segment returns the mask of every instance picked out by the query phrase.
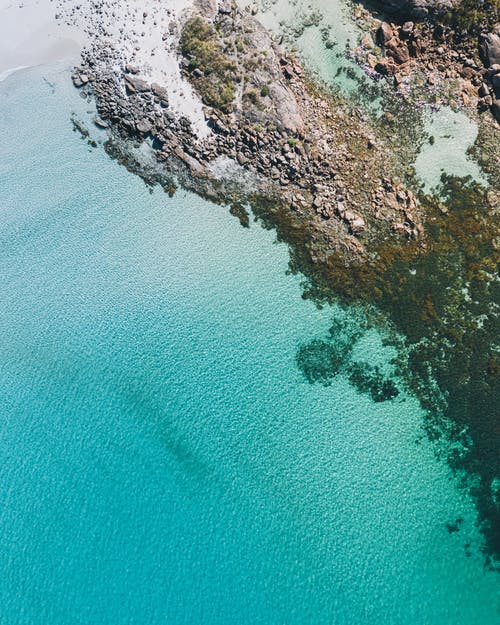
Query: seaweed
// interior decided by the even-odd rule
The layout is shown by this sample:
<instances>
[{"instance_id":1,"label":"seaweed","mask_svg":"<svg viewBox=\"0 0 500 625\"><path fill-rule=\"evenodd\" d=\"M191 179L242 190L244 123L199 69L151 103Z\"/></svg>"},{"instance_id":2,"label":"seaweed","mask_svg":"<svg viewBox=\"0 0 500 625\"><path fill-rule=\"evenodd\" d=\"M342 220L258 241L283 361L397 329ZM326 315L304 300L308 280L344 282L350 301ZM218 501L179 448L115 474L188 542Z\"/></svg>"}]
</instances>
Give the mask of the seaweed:
<instances>
[{"instance_id":1,"label":"seaweed","mask_svg":"<svg viewBox=\"0 0 500 625\"><path fill-rule=\"evenodd\" d=\"M485 189L471 180L443 175L439 196L419 196L427 217L425 243L392 239L380 241L365 260L348 259L341 250L329 250L328 254L312 256L310 225L278 202L262 202L253 205L257 216L268 227L276 226L279 240L288 241L290 248L290 272L304 274L303 297L315 301L319 307L328 302L362 306L371 323L380 327L392 327L399 352L398 371L405 383L419 399L426 412L425 430L431 440L447 441L447 461L457 474L470 476L463 481L475 499L485 540L485 564L496 568L500 559L500 500L491 484L500 484L500 375L499 352L500 320L497 312L500 299L499 262L500 223ZM336 375L345 374L360 392L368 393L376 402L397 397L398 385L371 365L349 362L349 355L330 338L299 346L297 364L309 382L329 385ZM329 245L315 233L315 250ZM435 453L444 453L442 444Z\"/></svg>"}]
</instances>

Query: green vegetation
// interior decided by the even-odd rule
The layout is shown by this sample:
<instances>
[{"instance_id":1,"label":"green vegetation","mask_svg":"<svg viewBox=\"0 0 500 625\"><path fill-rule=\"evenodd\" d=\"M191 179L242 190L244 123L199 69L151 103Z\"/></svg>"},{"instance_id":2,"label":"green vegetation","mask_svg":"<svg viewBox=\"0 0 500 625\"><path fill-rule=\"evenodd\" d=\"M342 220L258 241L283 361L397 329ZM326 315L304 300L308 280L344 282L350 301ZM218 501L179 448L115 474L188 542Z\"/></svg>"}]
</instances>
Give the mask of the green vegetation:
<instances>
[{"instance_id":1,"label":"green vegetation","mask_svg":"<svg viewBox=\"0 0 500 625\"><path fill-rule=\"evenodd\" d=\"M223 42L214 27L198 16L187 21L183 29L180 41L181 54L189 61L189 69L192 73L193 81L205 104L212 106L224 112L229 112L236 93L236 83L238 82L237 69L235 65L224 52Z\"/></svg>"},{"instance_id":2,"label":"green vegetation","mask_svg":"<svg viewBox=\"0 0 500 625\"><path fill-rule=\"evenodd\" d=\"M258 93L255 89L249 89L244 93L244 97L248 99L252 104L257 105L259 104L259 100Z\"/></svg>"},{"instance_id":3,"label":"green vegetation","mask_svg":"<svg viewBox=\"0 0 500 625\"><path fill-rule=\"evenodd\" d=\"M245 52L245 42L238 38L235 43L236 50L241 54Z\"/></svg>"},{"instance_id":4,"label":"green vegetation","mask_svg":"<svg viewBox=\"0 0 500 625\"><path fill-rule=\"evenodd\" d=\"M485 30L490 30L500 20L500 0L463 0L454 6L454 8L445 15L443 21L454 29L459 34L464 33L476 35Z\"/></svg>"},{"instance_id":5,"label":"green vegetation","mask_svg":"<svg viewBox=\"0 0 500 625\"><path fill-rule=\"evenodd\" d=\"M268 86L263 86L261 89L260 93L261 97L265 97L269 95L269 90Z\"/></svg>"}]
</instances>

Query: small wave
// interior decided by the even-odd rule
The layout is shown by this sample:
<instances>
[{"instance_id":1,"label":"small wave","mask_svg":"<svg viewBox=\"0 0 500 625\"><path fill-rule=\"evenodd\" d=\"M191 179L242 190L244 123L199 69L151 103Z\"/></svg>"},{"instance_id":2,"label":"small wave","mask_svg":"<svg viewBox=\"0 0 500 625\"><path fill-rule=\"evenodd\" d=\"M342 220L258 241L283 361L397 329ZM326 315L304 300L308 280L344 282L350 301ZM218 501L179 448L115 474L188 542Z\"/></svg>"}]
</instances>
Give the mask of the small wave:
<instances>
[{"instance_id":1,"label":"small wave","mask_svg":"<svg viewBox=\"0 0 500 625\"><path fill-rule=\"evenodd\" d=\"M9 77L9 76L18 71L26 68L30 66L21 65L23 66L19 66L11 68L10 68L2 72L0 72L0 83L2 82Z\"/></svg>"}]
</instances>

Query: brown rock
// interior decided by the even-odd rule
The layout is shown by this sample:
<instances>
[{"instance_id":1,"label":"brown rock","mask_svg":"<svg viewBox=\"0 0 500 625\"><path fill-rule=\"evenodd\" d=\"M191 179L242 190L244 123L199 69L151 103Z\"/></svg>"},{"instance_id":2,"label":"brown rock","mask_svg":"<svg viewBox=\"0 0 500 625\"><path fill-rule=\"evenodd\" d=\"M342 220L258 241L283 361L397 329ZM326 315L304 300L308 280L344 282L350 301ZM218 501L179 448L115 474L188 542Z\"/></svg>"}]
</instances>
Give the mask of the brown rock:
<instances>
[{"instance_id":1,"label":"brown rock","mask_svg":"<svg viewBox=\"0 0 500 625\"><path fill-rule=\"evenodd\" d=\"M383 75L387 75L393 71L393 66L392 68L391 60L387 58L384 58L379 60L376 64L374 68L378 73Z\"/></svg>"},{"instance_id":2,"label":"brown rock","mask_svg":"<svg viewBox=\"0 0 500 625\"><path fill-rule=\"evenodd\" d=\"M480 97L484 97L489 95L489 88L487 84L483 82L480 86L478 92L478 93Z\"/></svg>"},{"instance_id":3,"label":"brown rock","mask_svg":"<svg viewBox=\"0 0 500 625\"><path fill-rule=\"evenodd\" d=\"M391 39L394 35L393 31L390 25L386 22L382 22L382 23L377 32L377 40L381 45L385 46Z\"/></svg>"},{"instance_id":4,"label":"brown rock","mask_svg":"<svg viewBox=\"0 0 500 625\"><path fill-rule=\"evenodd\" d=\"M491 107L493 104L493 99L491 95L487 95L489 96L486 96L480 100L480 104L479 102L480 107L485 108L485 109Z\"/></svg>"},{"instance_id":5,"label":"brown rock","mask_svg":"<svg viewBox=\"0 0 500 625\"><path fill-rule=\"evenodd\" d=\"M393 49L388 50L387 54L392 57L397 64L401 65L409 61L409 51L406 45L403 44Z\"/></svg>"},{"instance_id":6,"label":"brown rock","mask_svg":"<svg viewBox=\"0 0 500 625\"><path fill-rule=\"evenodd\" d=\"M423 47L420 39L412 39L409 43L409 51L411 55L416 57L420 55L423 51Z\"/></svg>"},{"instance_id":7,"label":"brown rock","mask_svg":"<svg viewBox=\"0 0 500 625\"><path fill-rule=\"evenodd\" d=\"M460 75L464 78L469 79L469 80L474 77L476 72L475 71L472 67L464 66L459 70Z\"/></svg>"},{"instance_id":8,"label":"brown rock","mask_svg":"<svg viewBox=\"0 0 500 625\"><path fill-rule=\"evenodd\" d=\"M401 43L400 39L396 36L394 36L386 42L385 47L389 49L396 49Z\"/></svg>"},{"instance_id":9,"label":"brown rock","mask_svg":"<svg viewBox=\"0 0 500 625\"><path fill-rule=\"evenodd\" d=\"M366 49L371 49L374 47L374 43L372 38L370 34L365 34L361 39L360 44L361 42L362 47Z\"/></svg>"},{"instance_id":10,"label":"brown rock","mask_svg":"<svg viewBox=\"0 0 500 625\"><path fill-rule=\"evenodd\" d=\"M400 30L400 36L402 39L409 38L413 31L414 27L414 23L410 21L404 23Z\"/></svg>"}]
</instances>

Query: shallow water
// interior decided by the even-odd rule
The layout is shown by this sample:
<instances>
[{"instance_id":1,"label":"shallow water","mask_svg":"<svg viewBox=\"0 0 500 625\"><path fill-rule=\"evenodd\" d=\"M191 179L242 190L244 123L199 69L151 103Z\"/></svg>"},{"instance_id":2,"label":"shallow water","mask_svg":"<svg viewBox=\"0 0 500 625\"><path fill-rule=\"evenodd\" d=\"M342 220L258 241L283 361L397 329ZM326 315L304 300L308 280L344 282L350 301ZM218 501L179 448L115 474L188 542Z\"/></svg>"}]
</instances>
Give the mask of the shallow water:
<instances>
[{"instance_id":1,"label":"shallow water","mask_svg":"<svg viewBox=\"0 0 500 625\"><path fill-rule=\"evenodd\" d=\"M356 91L359 86L358 80L363 77L363 72L354 62L346 57L346 51L356 46L362 34L359 28L349 17L350 8L344 0L312 0L308 2L280 0L262 0L259 5L258 19L268 28L278 34L285 34L289 44L295 46L308 67L318 74L323 81L346 92ZM239 0L239 4L244 7L249 3L244 0Z\"/></svg>"},{"instance_id":2,"label":"shallow water","mask_svg":"<svg viewBox=\"0 0 500 625\"><path fill-rule=\"evenodd\" d=\"M193 623L287 623L491 625L500 619L499 577L483 569L474 507L442 463L438 463L422 429L423 413L415 399L402 392L392 401L375 403L338 375L329 386L308 383L296 363L299 347L327 336L334 317L350 328L359 322L354 310L318 309L300 297L300 278L287 276L287 247L273 244L274 235L255 224L246 230L225 210L186 193L149 192L144 184L72 132L70 110L85 118L88 107L71 88L68 72L55 68L18 72L0 85L0 262L0 467L0 623L25 625ZM393 353L374 329L357 338L351 358L392 370ZM446 528L462 517L457 533Z\"/></svg>"},{"instance_id":3,"label":"shallow water","mask_svg":"<svg viewBox=\"0 0 500 625\"><path fill-rule=\"evenodd\" d=\"M429 139L422 147L415 163L416 176L422 183L424 189L428 192L435 191L440 184L442 174L464 177L469 176L474 180L487 186L487 181L479 165L467 152L476 140L478 132L477 124L461 112L454 111L449 107L444 107L432 113L428 112L424 117L425 133Z\"/></svg>"}]
</instances>

